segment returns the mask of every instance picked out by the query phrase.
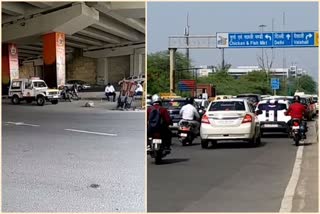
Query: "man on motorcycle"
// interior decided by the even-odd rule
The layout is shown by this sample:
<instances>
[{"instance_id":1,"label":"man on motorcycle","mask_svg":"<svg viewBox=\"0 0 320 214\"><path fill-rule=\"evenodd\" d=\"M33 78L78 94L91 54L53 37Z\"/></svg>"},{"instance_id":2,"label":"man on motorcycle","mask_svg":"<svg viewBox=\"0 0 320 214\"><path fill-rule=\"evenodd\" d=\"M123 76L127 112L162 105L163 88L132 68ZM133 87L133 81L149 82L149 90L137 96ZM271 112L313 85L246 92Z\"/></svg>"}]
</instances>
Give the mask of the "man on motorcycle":
<instances>
[{"instance_id":1,"label":"man on motorcycle","mask_svg":"<svg viewBox=\"0 0 320 214\"><path fill-rule=\"evenodd\" d=\"M182 107L180 111L180 115L182 116L182 120L180 122L184 120L188 121L189 122L193 125L194 129L194 134L197 136L199 134L200 130L200 124L198 120L200 119L200 116L197 110L193 104L194 100L192 97L188 99L188 103Z\"/></svg>"},{"instance_id":2,"label":"man on motorcycle","mask_svg":"<svg viewBox=\"0 0 320 214\"><path fill-rule=\"evenodd\" d=\"M148 125L147 133L148 137L151 137L155 132L159 132L161 137L162 137L164 144L163 144L167 150L170 150L171 142L171 132L169 128L170 125L172 125L172 121L169 114L168 110L166 108L162 107L162 104L161 99L159 95L155 94L156 95L153 95L151 99L152 103L152 106L148 107L147 112L147 122L148 120L147 127ZM149 121L151 112L156 109L157 111L158 109L161 119L161 125L159 129L157 130L150 128ZM149 150L149 146L148 144L148 148Z\"/></svg>"},{"instance_id":3,"label":"man on motorcycle","mask_svg":"<svg viewBox=\"0 0 320 214\"><path fill-rule=\"evenodd\" d=\"M288 123L289 127L293 126L292 125L292 119L299 119L301 122L301 126L303 127L302 131L302 135L305 140L306 138L306 133L305 135L306 129L306 123L303 119L303 117L306 111L306 107L302 104L300 102L300 97L298 96L294 96L293 99L293 104L290 105L288 110L286 114L291 116L291 120Z\"/></svg>"}]
</instances>

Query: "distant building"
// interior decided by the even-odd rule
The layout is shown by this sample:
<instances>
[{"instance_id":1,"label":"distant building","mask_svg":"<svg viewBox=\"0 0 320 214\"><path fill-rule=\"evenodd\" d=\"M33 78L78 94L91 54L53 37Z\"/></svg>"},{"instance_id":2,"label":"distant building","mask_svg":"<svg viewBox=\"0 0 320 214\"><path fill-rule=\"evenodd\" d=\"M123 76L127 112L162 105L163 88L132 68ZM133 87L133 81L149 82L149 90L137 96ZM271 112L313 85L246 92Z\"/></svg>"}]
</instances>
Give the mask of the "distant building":
<instances>
[{"instance_id":1,"label":"distant building","mask_svg":"<svg viewBox=\"0 0 320 214\"><path fill-rule=\"evenodd\" d=\"M287 77L285 78L292 77L299 77L299 76L307 74L307 71L306 71L301 68L296 67L298 66L291 66L288 68L273 68L269 71L271 76L278 77ZM229 74L238 78L243 75L247 75L248 73L256 70L260 70L260 66L239 66L235 68L230 68L228 71ZM198 70L198 75L199 77L203 77L208 76L213 73L217 70L211 66L201 66Z\"/></svg>"}]
</instances>

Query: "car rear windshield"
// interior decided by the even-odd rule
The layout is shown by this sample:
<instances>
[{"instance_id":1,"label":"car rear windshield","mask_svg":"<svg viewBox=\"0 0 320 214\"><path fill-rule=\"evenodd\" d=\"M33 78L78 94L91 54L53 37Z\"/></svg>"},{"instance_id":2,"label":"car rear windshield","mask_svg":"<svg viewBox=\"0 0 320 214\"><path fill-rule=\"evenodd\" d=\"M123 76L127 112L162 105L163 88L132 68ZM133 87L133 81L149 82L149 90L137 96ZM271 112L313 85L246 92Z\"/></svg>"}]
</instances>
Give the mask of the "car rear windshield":
<instances>
[{"instance_id":1,"label":"car rear windshield","mask_svg":"<svg viewBox=\"0 0 320 214\"><path fill-rule=\"evenodd\" d=\"M300 101L302 104L308 104L308 102L306 98L301 98Z\"/></svg>"},{"instance_id":2,"label":"car rear windshield","mask_svg":"<svg viewBox=\"0 0 320 214\"><path fill-rule=\"evenodd\" d=\"M162 102L162 106L165 108L180 108L188 103L187 102L186 100L165 100L163 101Z\"/></svg>"},{"instance_id":3,"label":"car rear windshield","mask_svg":"<svg viewBox=\"0 0 320 214\"><path fill-rule=\"evenodd\" d=\"M245 106L244 102L238 101L226 101L222 102L213 102L210 107L209 111L245 111Z\"/></svg>"},{"instance_id":4,"label":"car rear windshield","mask_svg":"<svg viewBox=\"0 0 320 214\"><path fill-rule=\"evenodd\" d=\"M258 109L261 110L282 110L287 109L286 104L281 103L275 104L270 104L267 103L263 104L259 104Z\"/></svg>"},{"instance_id":5,"label":"car rear windshield","mask_svg":"<svg viewBox=\"0 0 320 214\"><path fill-rule=\"evenodd\" d=\"M238 95L237 98L244 98L250 101L251 102L257 103L259 101L257 96L253 95Z\"/></svg>"}]
</instances>

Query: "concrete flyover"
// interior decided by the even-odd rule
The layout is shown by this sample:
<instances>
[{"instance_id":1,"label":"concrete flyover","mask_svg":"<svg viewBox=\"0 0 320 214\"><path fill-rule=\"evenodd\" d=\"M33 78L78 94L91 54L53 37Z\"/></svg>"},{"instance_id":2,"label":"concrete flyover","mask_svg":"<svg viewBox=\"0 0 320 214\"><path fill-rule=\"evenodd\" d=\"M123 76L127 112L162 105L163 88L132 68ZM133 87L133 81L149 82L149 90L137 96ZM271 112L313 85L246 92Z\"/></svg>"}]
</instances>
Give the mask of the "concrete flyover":
<instances>
[{"instance_id":1,"label":"concrete flyover","mask_svg":"<svg viewBox=\"0 0 320 214\"><path fill-rule=\"evenodd\" d=\"M19 78L28 78L32 76L37 76L48 81L48 76L59 79L52 82L51 86L55 87L66 80L77 79L85 81L91 84L104 85L110 82L115 85L122 79L129 76L134 75L145 74L145 2L110 2L2 2L2 46L13 43L17 51L19 67L18 74ZM47 48L45 37L55 32L63 34L65 47L64 50L65 55L61 58L56 54L57 65L52 67L48 67L44 59ZM9 68L8 74L13 77ZM4 81L2 85L4 90Z\"/></svg>"}]
</instances>

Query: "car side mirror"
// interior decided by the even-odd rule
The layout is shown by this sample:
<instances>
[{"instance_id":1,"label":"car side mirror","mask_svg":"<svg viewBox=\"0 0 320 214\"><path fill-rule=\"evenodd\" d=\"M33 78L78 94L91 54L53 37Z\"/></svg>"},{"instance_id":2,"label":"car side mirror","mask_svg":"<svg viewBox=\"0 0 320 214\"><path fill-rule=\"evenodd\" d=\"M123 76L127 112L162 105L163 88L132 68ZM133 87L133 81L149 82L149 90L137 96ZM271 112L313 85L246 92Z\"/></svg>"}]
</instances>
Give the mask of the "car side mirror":
<instances>
[{"instance_id":1,"label":"car side mirror","mask_svg":"<svg viewBox=\"0 0 320 214\"><path fill-rule=\"evenodd\" d=\"M255 113L257 115L259 115L263 113L262 110L258 109L260 110L256 110Z\"/></svg>"}]
</instances>

